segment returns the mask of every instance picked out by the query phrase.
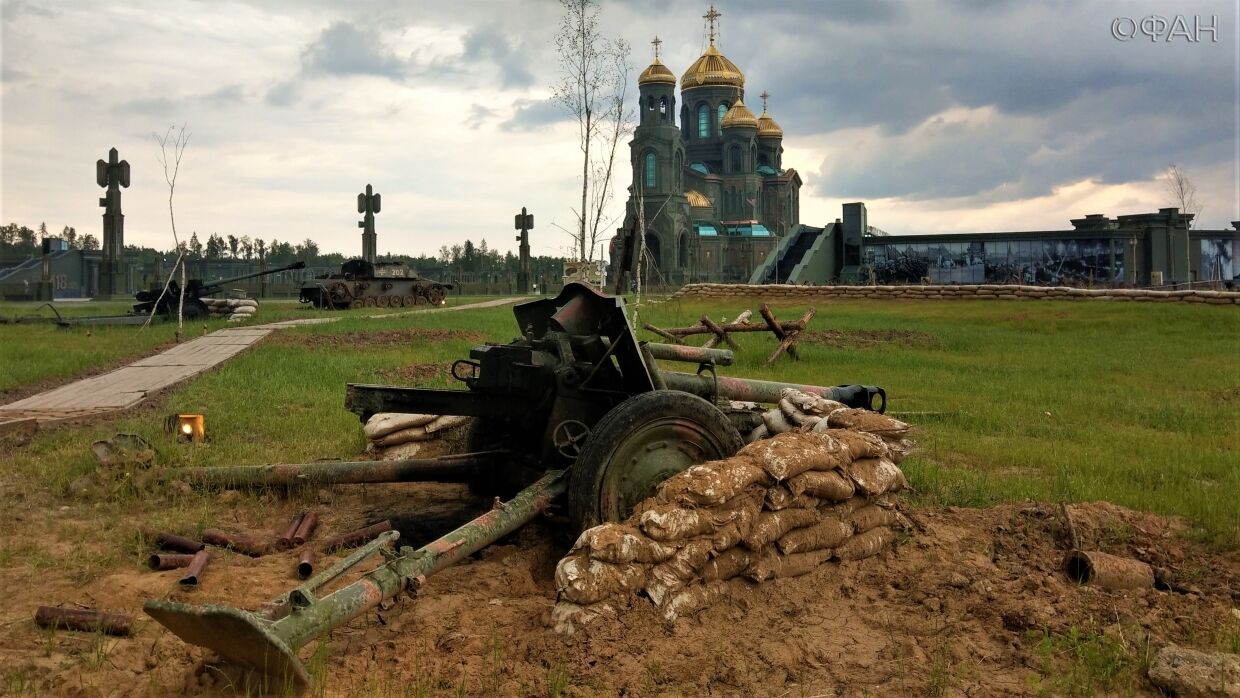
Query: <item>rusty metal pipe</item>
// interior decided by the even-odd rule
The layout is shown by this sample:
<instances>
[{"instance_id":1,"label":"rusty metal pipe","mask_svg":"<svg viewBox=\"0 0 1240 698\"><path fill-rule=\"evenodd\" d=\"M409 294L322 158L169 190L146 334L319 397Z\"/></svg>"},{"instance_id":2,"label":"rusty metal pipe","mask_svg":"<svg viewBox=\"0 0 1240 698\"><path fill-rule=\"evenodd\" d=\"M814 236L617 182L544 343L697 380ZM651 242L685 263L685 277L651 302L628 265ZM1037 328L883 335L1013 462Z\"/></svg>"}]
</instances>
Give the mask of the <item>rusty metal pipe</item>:
<instances>
[{"instance_id":1,"label":"rusty metal pipe","mask_svg":"<svg viewBox=\"0 0 1240 698\"><path fill-rule=\"evenodd\" d=\"M315 553L312 547L305 548L300 556L297 567L297 573L299 578L304 580L309 578L313 574Z\"/></svg>"},{"instance_id":2,"label":"rusty metal pipe","mask_svg":"<svg viewBox=\"0 0 1240 698\"><path fill-rule=\"evenodd\" d=\"M416 482L468 482L480 468L496 465L498 455L510 455L502 450L426 459L414 459L379 461L333 461L297 464L277 464L250 466L198 467L170 471L166 478L183 480L192 484L232 487L288 486L319 484L350 484Z\"/></svg>"},{"instance_id":3,"label":"rusty metal pipe","mask_svg":"<svg viewBox=\"0 0 1240 698\"><path fill-rule=\"evenodd\" d=\"M562 471L551 471L515 497L418 550L402 547L399 555L348 585L322 598L307 598L277 621L258 613L217 606L194 606L167 600L148 600L144 606L146 612L185 641L207 647L235 664L262 672L276 681L289 681L302 688L310 683L310 675L296 654L301 645L349 621L405 589L414 590L429 576L515 531L548 509L553 501L565 493L567 482Z\"/></svg>"},{"instance_id":4,"label":"rusty metal pipe","mask_svg":"<svg viewBox=\"0 0 1240 698\"><path fill-rule=\"evenodd\" d=\"M365 543L386 532L393 530L390 521L385 520L375 524L339 535L324 542L322 548L323 553L330 553L342 548L355 546Z\"/></svg>"},{"instance_id":5,"label":"rusty metal pipe","mask_svg":"<svg viewBox=\"0 0 1240 698\"><path fill-rule=\"evenodd\" d=\"M197 552L205 547L204 543L190 538L173 534L160 532L156 532L148 536L154 540L155 545L160 549L177 551L178 552L192 554Z\"/></svg>"},{"instance_id":6,"label":"rusty metal pipe","mask_svg":"<svg viewBox=\"0 0 1240 698\"><path fill-rule=\"evenodd\" d=\"M252 557L258 557L271 552L272 545L269 541L265 541L249 536L238 534L231 534L218 529L205 529L202 535L204 541L209 544L229 548Z\"/></svg>"},{"instance_id":7,"label":"rusty metal pipe","mask_svg":"<svg viewBox=\"0 0 1240 698\"><path fill-rule=\"evenodd\" d=\"M196 554L173 553L175 554L152 554L148 560L148 565L152 570L165 571L188 566L194 558Z\"/></svg>"},{"instance_id":8,"label":"rusty metal pipe","mask_svg":"<svg viewBox=\"0 0 1240 698\"><path fill-rule=\"evenodd\" d=\"M178 582L183 586L197 586L210 560L210 552L204 549L195 554L192 561L185 574Z\"/></svg>"},{"instance_id":9,"label":"rusty metal pipe","mask_svg":"<svg viewBox=\"0 0 1240 698\"><path fill-rule=\"evenodd\" d=\"M289 549L294 543L294 539L295 535L306 515L306 512L301 512L292 519L284 531L277 540L277 547L280 549Z\"/></svg>"},{"instance_id":10,"label":"rusty metal pipe","mask_svg":"<svg viewBox=\"0 0 1240 698\"><path fill-rule=\"evenodd\" d=\"M792 388L807 393L838 401L852 407L871 409L882 413L886 407L885 391L878 387L861 385L819 386L719 376L716 380L709 375L697 375L681 372L661 371L664 381L669 389L687 392L709 399L714 397L717 389L718 396L733 400L774 404L778 402L784 389Z\"/></svg>"},{"instance_id":11,"label":"rusty metal pipe","mask_svg":"<svg viewBox=\"0 0 1240 698\"><path fill-rule=\"evenodd\" d=\"M316 512L307 512L301 521L292 539L293 544L297 546L303 545L311 538L318 523L318 518Z\"/></svg>"},{"instance_id":12,"label":"rusty metal pipe","mask_svg":"<svg viewBox=\"0 0 1240 698\"><path fill-rule=\"evenodd\" d=\"M734 358L732 350L712 349L683 345L677 345L648 342L643 345L652 357L657 359L695 363L711 363L721 366L728 366L732 365Z\"/></svg>"},{"instance_id":13,"label":"rusty metal pipe","mask_svg":"<svg viewBox=\"0 0 1240 698\"><path fill-rule=\"evenodd\" d=\"M1147 588L1155 586L1155 575L1151 566L1141 561L1100 552L1073 550L1066 555L1062 565L1065 575L1075 582L1112 590Z\"/></svg>"},{"instance_id":14,"label":"rusty metal pipe","mask_svg":"<svg viewBox=\"0 0 1240 698\"><path fill-rule=\"evenodd\" d=\"M90 632L99 632L110 635L127 636L132 633L133 617L124 614L110 613L92 609L75 609L45 606L39 606L36 611L35 622L39 627Z\"/></svg>"}]
</instances>

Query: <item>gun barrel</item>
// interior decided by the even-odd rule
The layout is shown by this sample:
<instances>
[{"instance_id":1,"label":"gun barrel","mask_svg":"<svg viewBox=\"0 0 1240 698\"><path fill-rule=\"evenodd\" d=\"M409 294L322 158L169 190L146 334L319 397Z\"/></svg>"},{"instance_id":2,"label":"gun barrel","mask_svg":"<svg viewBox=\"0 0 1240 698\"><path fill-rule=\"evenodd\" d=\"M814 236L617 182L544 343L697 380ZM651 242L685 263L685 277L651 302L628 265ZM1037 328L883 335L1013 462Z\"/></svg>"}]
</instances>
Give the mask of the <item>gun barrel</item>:
<instances>
[{"instance_id":1,"label":"gun barrel","mask_svg":"<svg viewBox=\"0 0 1240 698\"><path fill-rule=\"evenodd\" d=\"M717 396L733 400L767 403L778 403L783 390L790 388L840 402L851 407L870 409L879 412L885 411L886 405L885 391L881 387L864 385L818 386L730 377L662 371L661 375L668 389L684 391L709 399Z\"/></svg>"},{"instance_id":2,"label":"gun barrel","mask_svg":"<svg viewBox=\"0 0 1240 698\"><path fill-rule=\"evenodd\" d=\"M231 466L186 468L170 471L166 477L194 484L228 487L250 487L337 484L393 483L406 482L465 482L481 468L497 464L499 458L509 454L504 451L488 451L436 458L378 461L331 461L297 464L276 464L249 466Z\"/></svg>"},{"instance_id":3,"label":"gun barrel","mask_svg":"<svg viewBox=\"0 0 1240 698\"><path fill-rule=\"evenodd\" d=\"M302 260L288 265L272 269L221 279L204 284L205 287L212 287L244 280L268 275L288 270L302 269L306 266Z\"/></svg>"}]
</instances>

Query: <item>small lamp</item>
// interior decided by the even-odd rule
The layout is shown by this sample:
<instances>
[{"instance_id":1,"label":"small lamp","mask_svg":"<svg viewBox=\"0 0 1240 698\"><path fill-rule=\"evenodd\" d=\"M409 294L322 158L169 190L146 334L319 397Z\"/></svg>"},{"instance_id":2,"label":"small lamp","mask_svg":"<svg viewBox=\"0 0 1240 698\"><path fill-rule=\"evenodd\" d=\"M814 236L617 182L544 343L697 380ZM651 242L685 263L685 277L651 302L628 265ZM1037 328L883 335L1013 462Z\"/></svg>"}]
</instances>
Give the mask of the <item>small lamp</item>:
<instances>
[{"instance_id":1,"label":"small lamp","mask_svg":"<svg viewBox=\"0 0 1240 698\"><path fill-rule=\"evenodd\" d=\"M203 415L199 414L179 414L176 416L177 422L177 429L178 439L190 442L199 443L205 440L205 420Z\"/></svg>"}]
</instances>

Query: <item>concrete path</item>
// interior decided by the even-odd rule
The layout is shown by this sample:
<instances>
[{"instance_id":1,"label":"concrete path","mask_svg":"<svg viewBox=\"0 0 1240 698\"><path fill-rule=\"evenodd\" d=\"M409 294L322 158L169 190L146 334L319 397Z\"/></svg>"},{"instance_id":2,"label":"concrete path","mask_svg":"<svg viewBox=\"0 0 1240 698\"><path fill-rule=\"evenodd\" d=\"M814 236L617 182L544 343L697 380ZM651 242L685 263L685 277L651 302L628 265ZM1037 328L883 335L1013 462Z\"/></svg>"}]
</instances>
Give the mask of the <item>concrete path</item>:
<instances>
[{"instance_id":1,"label":"concrete path","mask_svg":"<svg viewBox=\"0 0 1240 698\"><path fill-rule=\"evenodd\" d=\"M289 320L267 324L221 329L102 375L77 381L0 407L0 433L10 423L35 421L46 422L93 415L125 409L141 403L150 394L190 378L233 357L275 330L293 326L336 322L343 317L326 317ZM514 303L525 298L516 297L469 304L366 316L375 319L493 307Z\"/></svg>"}]
</instances>

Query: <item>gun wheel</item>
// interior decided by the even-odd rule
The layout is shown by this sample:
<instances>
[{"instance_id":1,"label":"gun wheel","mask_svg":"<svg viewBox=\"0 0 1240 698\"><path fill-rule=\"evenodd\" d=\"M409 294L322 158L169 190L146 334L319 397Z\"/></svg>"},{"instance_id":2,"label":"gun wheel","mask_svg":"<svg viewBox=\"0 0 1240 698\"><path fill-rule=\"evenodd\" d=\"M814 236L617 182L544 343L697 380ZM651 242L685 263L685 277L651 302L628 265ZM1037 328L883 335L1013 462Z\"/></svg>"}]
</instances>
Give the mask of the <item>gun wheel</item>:
<instances>
[{"instance_id":1,"label":"gun wheel","mask_svg":"<svg viewBox=\"0 0 1240 698\"><path fill-rule=\"evenodd\" d=\"M663 480L695 464L730 457L742 447L743 439L728 418L715 406L699 397L679 391L657 390L629 398L608 413L596 424L571 469L568 491L569 515L580 531L607 521L620 521L627 517L637 503L652 495Z\"/></svg>"}]
</instances>

